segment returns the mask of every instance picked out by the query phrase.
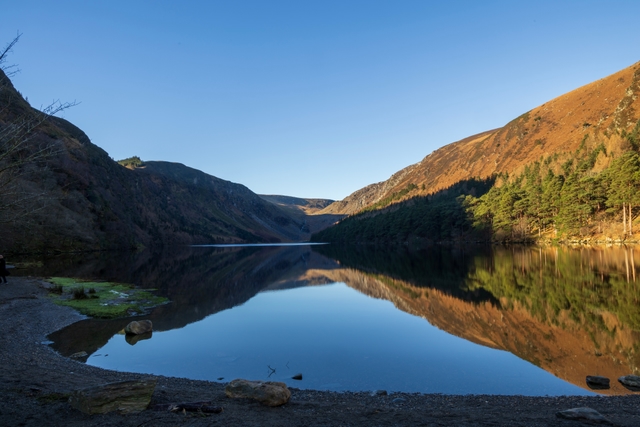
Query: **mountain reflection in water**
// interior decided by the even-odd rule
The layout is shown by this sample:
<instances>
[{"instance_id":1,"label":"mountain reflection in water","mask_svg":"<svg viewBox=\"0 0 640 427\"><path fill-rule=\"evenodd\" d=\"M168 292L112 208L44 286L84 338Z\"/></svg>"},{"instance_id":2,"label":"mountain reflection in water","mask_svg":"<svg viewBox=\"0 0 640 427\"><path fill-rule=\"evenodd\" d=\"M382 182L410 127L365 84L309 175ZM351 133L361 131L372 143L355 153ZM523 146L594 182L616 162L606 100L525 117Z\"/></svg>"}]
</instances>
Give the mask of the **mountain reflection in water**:
<instances>
[{"instance_id":1,"label":"mountain reflection in water","mask_svg":"<svg viewBox=\"0 0 640 427\"><path fill-rule=\"evenodd\" d=\"M399 310L421 317L441 330L489 348L504 350L586 390L586 375L602 375L611 378L612 388L597 393L623 394L628 392L615 381L620 376L638 372L640 333L639 287L635 272L637 251L626 248L589 249L546 249L526 247L465 249L435 248L419 251L404 249L396 252L359 247L347 248L329 245L320 247L270 248L186 248L158 254L142 253L109 258L102 255L90 260L46 260L42 271L33 273L122 281L157 290L173 302L157 308L147 318L153 321L156 332L178 329L202 320L211 315L243 304L262 291L301 288L338 282L374 298L391 301ZM83 350L92 356L132 319L102 320L89 319L79 322L53 334L54 347L65 356ZM294 384L304 388L305 382Z\"/></svg>"}]
</instances>

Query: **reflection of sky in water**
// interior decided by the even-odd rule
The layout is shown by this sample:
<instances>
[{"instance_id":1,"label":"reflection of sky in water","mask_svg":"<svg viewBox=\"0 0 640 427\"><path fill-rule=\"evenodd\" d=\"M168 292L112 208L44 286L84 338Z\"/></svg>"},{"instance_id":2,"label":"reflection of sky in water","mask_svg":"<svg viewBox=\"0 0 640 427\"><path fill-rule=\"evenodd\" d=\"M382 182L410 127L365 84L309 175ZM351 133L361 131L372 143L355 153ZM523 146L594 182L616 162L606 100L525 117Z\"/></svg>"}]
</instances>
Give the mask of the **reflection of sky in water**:
<instances>
[{"instance_id":1,"label":"reflection of sky in water","mask_svg":"<svg viewBox=\"0 0 640 427\"><path fill-rule=\"evenodd\" d=\"M341 283L330 285L260 293L243 305L216 314L178 330L154 333L152 338L130 346L121 335L116 335L86 363L109 369L211 380L223 377L225 382L237 378L284 381L289 385L300 388L339 390L376 390L462 394L507 394L540 395L591 394L509 353L484 347L446 333L432 326L425 320L397 310L390 302L367 297ZM302 382L289 379L298 372L303 374ZM270 378L268 366L277 370Z\"/></svg>"}]
</instances>

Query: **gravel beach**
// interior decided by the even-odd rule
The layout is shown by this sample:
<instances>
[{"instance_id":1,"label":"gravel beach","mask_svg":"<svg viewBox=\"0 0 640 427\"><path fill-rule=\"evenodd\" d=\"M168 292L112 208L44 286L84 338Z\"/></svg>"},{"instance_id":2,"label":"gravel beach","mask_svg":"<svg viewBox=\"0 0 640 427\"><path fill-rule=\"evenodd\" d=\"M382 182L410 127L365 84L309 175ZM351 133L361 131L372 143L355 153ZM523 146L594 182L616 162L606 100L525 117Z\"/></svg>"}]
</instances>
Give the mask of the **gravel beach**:
<instances>
[{"instance_id":1,"label":"gravel beach","mask_svg":"<svg viewBox=\"0 0 640 427\"><path fill-rule=\"evenodd\" d=\"M177 413L148 410L136 414L122 415L114 413L103 415L87 415L71 407L68 402L68 394L77 389L119 381L148 378L152 376L103 370L63 357L44 344L47 335L82 318L73 309L52 304L38 278L23 278L11 276L7 285L0 284L0 320L3 332L0 336L0 425L5 426L198 426L202 425L299 426L370 426L405 425L437 426L576 426L583 422L557 418L556 413L570 408L589 407L598 411L617 426L640 426L640 395L613 397L532 397L516 396L416 394L394 393L387 395L375 395L371 393L327 392L291 389L292 399L284 406L271 408L252 401L226 398L223 384L160 376L150 405L199 401L210 401L224 410L219 414Z\"/></svg>"}]
</instances>

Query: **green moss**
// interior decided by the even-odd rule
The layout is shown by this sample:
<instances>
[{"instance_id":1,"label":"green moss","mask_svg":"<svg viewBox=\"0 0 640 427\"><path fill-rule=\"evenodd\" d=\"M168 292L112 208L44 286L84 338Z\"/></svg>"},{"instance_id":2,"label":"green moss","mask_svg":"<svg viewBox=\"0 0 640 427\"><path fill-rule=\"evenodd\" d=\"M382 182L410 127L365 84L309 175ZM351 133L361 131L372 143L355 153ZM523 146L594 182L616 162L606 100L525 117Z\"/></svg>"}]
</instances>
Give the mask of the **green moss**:
<instances>
[{"instance_id":1,"label":"green moss","mask_svg":"<svg viewBox=\"0 0 640 427\"><path fill-rule=\"evenodd\" d=\"M69 306L77 310L81 313L92 317L107 318L124 317L142 313L158 305L168 302L166 298L154 295L148 290L135 289L132 285L113 282L92 282L69 278L54 277L47 280L54 285L54 289L62 288L62 292L58 296L54 293L50 294L56 304ZM90 295L85 293L87 289L91 289ZM87 296L80 299L79 294Z\"/></svg>"}]
</instances>

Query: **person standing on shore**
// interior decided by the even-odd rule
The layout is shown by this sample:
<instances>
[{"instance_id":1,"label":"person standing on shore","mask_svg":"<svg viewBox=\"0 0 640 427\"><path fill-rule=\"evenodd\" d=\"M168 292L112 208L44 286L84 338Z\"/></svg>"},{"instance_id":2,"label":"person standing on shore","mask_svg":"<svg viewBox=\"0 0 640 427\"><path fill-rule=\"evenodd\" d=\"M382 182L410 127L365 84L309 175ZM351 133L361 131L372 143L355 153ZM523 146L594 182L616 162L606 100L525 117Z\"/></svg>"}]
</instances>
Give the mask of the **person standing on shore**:
<instances>
[{"instance_id":1,"label":"person standing on shore","mask_svg":"<svg viewBox=\"0 0 640 427\"><path fill-rule=\"evenodd\" d=\"M7 282L6 276L10 274L9 273L6 268L6 262L3 256L4 255L0 255L0 282L2 282L6 284Z\"/></svg>"}]
</instances>

